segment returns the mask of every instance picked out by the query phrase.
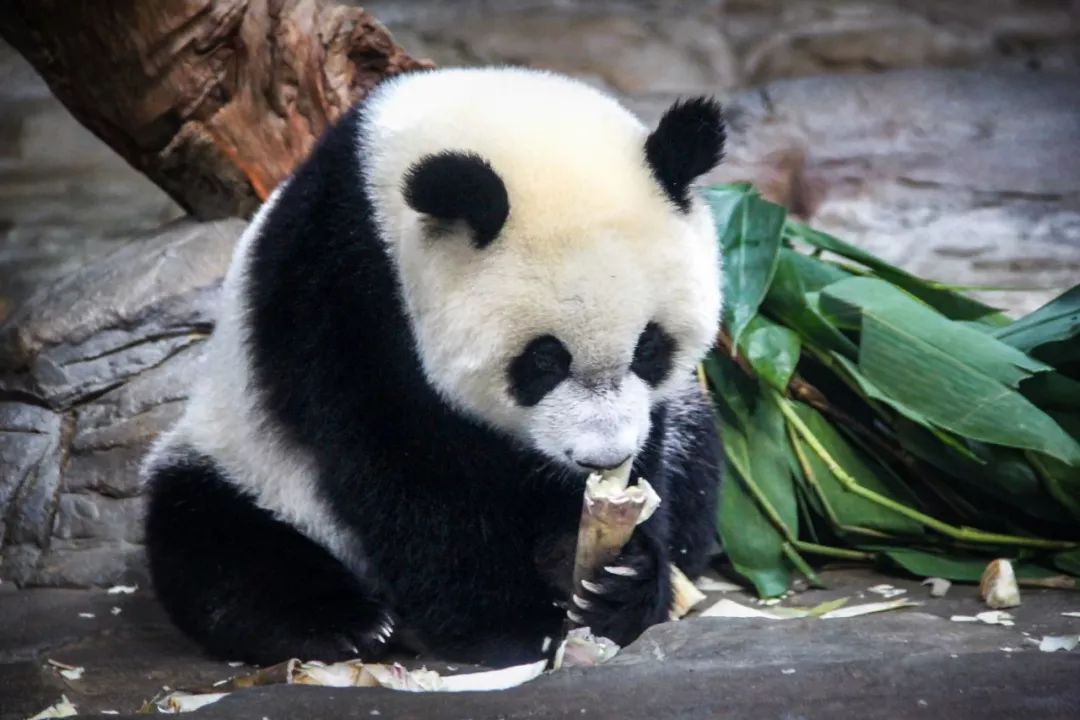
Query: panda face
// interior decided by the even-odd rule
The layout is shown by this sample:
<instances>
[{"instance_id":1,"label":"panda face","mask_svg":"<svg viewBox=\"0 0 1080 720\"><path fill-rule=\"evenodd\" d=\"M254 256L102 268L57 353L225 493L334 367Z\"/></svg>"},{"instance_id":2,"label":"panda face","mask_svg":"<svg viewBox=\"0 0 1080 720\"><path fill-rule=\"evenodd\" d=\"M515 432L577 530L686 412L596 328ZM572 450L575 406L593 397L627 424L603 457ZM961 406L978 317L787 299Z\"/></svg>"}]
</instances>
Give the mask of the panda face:
<instances>
[{"instance_id":1,"label":"panda face","mask_svg":"<svg viewBox=\"0 0 1080 720\"><path fill-rule=\"evenodd\" d=\"M452 70L405 76L376 92L365 120L367 182L379 229L395 267L422 367L430 384L452 407L575 470L614 467L638 452L649 435L651 410L693 381L693 369L714 339L720 311L720 266L715 232L709 213L689 192L689 183L717 162L723 137L717 106L704 100L673 107L652 134L614 100L579 83L550 74L519 70Z\"/></svg>"},{"instance_id":2,"label":"panda face","mask_svg":"<svg viewBox=\"0 0 1080 720\"><path fill-rule=\"evenodd\" d=\"M639 450L649 431L650 389L659 386L671 372L675 357L676 343L656 322L649 322L637 339L629 364L622 363L595 371L573 371L573 356L565 345L552 335L542 335L529 342L523 352L511 361L509 369L510 393L521 406L532 409L528 426L531 444L548 455L590 470L605 470L621 465Z\"/></svg>"}]
</instances>

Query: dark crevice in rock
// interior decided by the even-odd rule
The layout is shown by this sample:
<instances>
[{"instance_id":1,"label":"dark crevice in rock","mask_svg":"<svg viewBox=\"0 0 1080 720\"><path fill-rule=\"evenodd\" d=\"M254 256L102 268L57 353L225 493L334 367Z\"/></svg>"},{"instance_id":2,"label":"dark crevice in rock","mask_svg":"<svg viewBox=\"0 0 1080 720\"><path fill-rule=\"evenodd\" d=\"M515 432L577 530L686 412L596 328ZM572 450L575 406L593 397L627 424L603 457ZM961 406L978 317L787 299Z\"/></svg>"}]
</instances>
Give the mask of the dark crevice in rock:
<instances>
[{"instance_id":1,"label":"dark crevice in rock","mask_svg":"<svg viewBox=\"0 0 1080 720\"><path fill-rule=\"evenodd\" d=\"M48 410L56 410L47 400L28 391L5 388L0 388L0 402L17 402Z\"/></svg>"},{"instance_id":2,"label":"dark crevice in rock","mask_svg":"<svg viewBox=\"0 0 1080 720\"><path fill-rule=\"evenodd\" d=\"M58 366L66 368L108 357L139 346L171 339L189 337L194 341L204 339L209 335L209 330L199 330L192 327L191 329L172 332L159 333L139 338L123 345L108 349L96 354L75 358L60 362Z\"/></svg>"}]
</instances>

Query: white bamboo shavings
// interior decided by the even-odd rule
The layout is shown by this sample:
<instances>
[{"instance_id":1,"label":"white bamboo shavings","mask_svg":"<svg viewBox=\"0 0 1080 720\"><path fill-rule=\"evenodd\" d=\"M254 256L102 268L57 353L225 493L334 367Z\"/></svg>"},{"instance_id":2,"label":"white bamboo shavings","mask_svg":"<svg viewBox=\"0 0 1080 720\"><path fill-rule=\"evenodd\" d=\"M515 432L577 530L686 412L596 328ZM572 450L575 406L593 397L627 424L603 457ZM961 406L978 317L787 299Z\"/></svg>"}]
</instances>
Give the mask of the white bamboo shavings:
<instances>
[{"instance_id":1,"label":"white bamboo shavings","mask_svg":"<svg viewBox=\"0 0 1080 720\"><path fill-rule=\"evenodd\" d=\"M901 588L897 588L887 584L881 584L868 588L868 591L882 596L888 599L890 599L906 593L908 590Z\"/></svg>"},{"instance_id":2,"label":"white bamboo shavings","mask_svg":"<svg viewBox=\"0 0 1080 720\"><path fill-rule=\"evenodd\" d=\"M1061 615L1067 617L1080 618L1080 611L1070 611L1066 612L1062 612Z\"/></svg>"},{"instance_id":3,"label":"white bamboo shavings","mask_svg":"<svg viewBox=\"0 0 1080 720\"><path fill-rule=\"evenodd\" d=\"M46 720L52 718L58 718L74 716L78 714L77 708L62 694L60 701L27 719L30 720Z\"/></svg>"},{"instance_id":4,"label":"white bamboo shavings","mask_svg":"<svg viewBox=\"0 0 1080 720\"><path fill-rule=\"evenodd\" d=\"M975 616L957 615L950 616L950 620L954 622L982 622L986 624L1008 626L1012 626L1015 624L1013 616L1007 612L999 610L992 610L979 613Z\"/></svg>"},{"instance_id":5,"label":"white bamboo shavings","mask_svg":"<svg viewBox=\"0 0 1080 720\"><path fill-rule=\"evenodd\" d=\"M126 586L122 585L111 586L107 591L107 594L113 595L118 594L133 594L138 589L137 585Z\"/></svg>"},{"instance_id":6,"label":"white bamboo shavings","mask_svg":"<svg viewBox=\"0 0 1080 720\"><path fill-rule=\"evenodd\" d=\"M817 617L824 619L835 619L848 618L919 605L920 604L905 598L850 606L846 606L847 598L840 598L810 608L800 607L773 607L766 609L748 607L727 599L722 599L701 613L702 617L748 618L761 618L779 620L798 618Z\"/></svg>"},{"instance_id":7,"label":"white bamboo shavings","mask_svg":"<svg viewBox=\"0 0 1080 720\"><path fill-rule=\"evenodd\" d=\"M518 686L537 678L542 674L546 666L546 661L542 660L534 663L515 666L503 669L449 676L443 678L443 690L450 692L473 691L492 691L503 690Z\"/></svg>"},{"instance_id":8,"label":"white bamboo shavings","mask_svg":"<svg viewBox=\"0 0 1080 720\"><path fill-rule=\"evenodd\" d=\"M47 659L48 664L55 668L61 676L69 680L80 680L86 668L68 664L52 659Z\"/></svg>"},{"instance_id":9,"label":"white bamboo shavings","mask_svg":"<svg viewBox=\"0 0 1080 720\"><path fill-rule=\"evenodd\" d=\"M94 613L84 612L78 613L78 615L81 618L88 619L92 619L96 617Z\"/></svg>"},{"instance_id":10,"label":"white bamboo shavings","mask_svg":"<svg viewBox=\"0 0 1080 720\"><path fill-rule=\"evenodd\" d=\"M339 687L380 687L411 692L445 692L502 690L522 684L539 676L547 665L544 660L497 670L442 677L438 672L424 668L410 670L396 663L391 665L353 661L330 664L311 662L290 661L287 677L287 683Z\"/></svg>"},{"instance_id":11,"label":"white bamboo shavings","mask_svg":"<svg viewBox=\"0 0 1080 720\"><path fill-rule=\"evenodd\" d=\"M1080 644L1080 635L1067 635L1063 636L1043 636L1039 643L1039 650L1043 652L1055 652L1059 650L1070 652Z\"/></svg>"},{"instance_id":12,"label":"white bamboo shavings","mask_svg":"<svg viewBox=\"0 0 1080 720\"><path fill-rule=\"evenodd\" d=\"M776 620L785 619L785 617L768 611L746 606L728 599L724 598L701 612L701 617L744 618L763 618Z\"/></svg>"},{"instance_id":13,"label":"white bamboo shavings","mask_svg":"<svg viewBox=\"0 0 1080 720\"><path fill-rule=\"evenodd\" d=\"M823 619L837 619L854 617L921 605L921 603L904 598L842 607L825 613L819 616Z\"/></svg>"},{"instance_id":14,"label":"white bamboo shavings","mask_svg":"<svg viewBox=\"0 0 1080 720\"><path fill-rule=\"evenodd\" d=\"M118 615L122 612L121 608L117 606L113 606L110 610L110 614L114 616Z\"/></svg>"},{"instance_id":15,"label":"white bamboo shavings","mask_svg":"<svg viewBox=\"0 0 1080 720\"><path fill-rule=\"evenodd\" d=\"M1013 616L1007 612L999 610L992 610L976 614L976 618L981 622L988 624L993 624L1005 626L1011 626L1015 625Z\"/></svg>"},{"instance_id":16,"label":"white bamboo shavings","mask_svg":"<svg viewBox=\"0 0 1080 720\"><path fill-rule=\"evenodd\" d=\"M741 586L721 579L717 579L704 576L697 580L695 584L698 589L704 592L728 592L742 590Z\"/></svg>"},{"instance_id":17,"label":"white bamboo shavings","mask_svg":"<svg viewBox=\"0 0 1080 720\"><path fill-rule=\"evenodd\" d=\"M215 693L195 694L179 691L174 691L154 703L160 712L171 714L190 712L219 701L231 693Z\"/></svg>"},{"instance_id":18,"label":"white bamboo shavings","mask_svg":"<svg viewBox=\"0 0 1080 720\"><path fill-rule=\"evenodd\" d=\"M945 596L950 588L952 583L946 579L938 577L931 577L923 580L921 584L930 588L929 593L931 597L939 598Z\"/></svg>"}]
</instances>

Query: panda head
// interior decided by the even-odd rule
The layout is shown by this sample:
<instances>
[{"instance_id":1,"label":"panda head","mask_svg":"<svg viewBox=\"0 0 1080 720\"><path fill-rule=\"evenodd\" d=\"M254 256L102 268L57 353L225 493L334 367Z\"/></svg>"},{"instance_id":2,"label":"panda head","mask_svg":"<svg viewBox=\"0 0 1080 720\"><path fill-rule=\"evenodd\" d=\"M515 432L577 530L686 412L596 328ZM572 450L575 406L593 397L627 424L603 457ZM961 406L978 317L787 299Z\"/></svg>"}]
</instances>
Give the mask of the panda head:
<instances>
[{"instance_id":1,"label":"panda head","mask_svg":"<svg viewBox=\"0 0 1080 720\"><path fill-rule=\"evenodd\" d=\"M714 339L720 311L720 266L715 232L709 212L691 192L691 183L719 162L724 137L719 105L705 97L674 104L651 131L611 98L574 81L551 74L517 70L456 70L407 76L376 95L364 131L369 167L368 186L380 231L394 264L424 373L435 390L455 409L576 470L615 467L638 452L649 436L652 408L684 390L694 368Z\"/></svg>"}]
</instances>

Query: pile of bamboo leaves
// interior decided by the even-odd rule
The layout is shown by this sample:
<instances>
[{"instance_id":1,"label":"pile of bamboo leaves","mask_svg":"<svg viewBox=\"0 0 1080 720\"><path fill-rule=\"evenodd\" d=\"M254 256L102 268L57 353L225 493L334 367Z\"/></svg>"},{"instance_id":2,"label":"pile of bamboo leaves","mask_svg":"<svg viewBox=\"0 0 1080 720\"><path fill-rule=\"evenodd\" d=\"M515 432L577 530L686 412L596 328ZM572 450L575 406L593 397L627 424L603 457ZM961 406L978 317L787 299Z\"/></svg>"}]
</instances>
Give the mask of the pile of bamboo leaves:
<instances>
[{"instance_id":1,"label":"pile of bamboo leaves","mask_svg":"<svg viewBox=\"0 0 1080 720\"><path fill-rule=\"evenodd\" d=\"M796 570L816 584L815 565L829 559L865 561L923 576L975 582L992 558L1012 558L1020 581L1075 587L1080 562L1080 285L1016 322L945 285L920 279L836 238L805 226L745 185L723 185L704 191L719 228L725 266L725 313L721 338L703 366L714 399L727 462L717 526L730 563L765 597L785 593Z\"/></svg>"}]
</instances>

